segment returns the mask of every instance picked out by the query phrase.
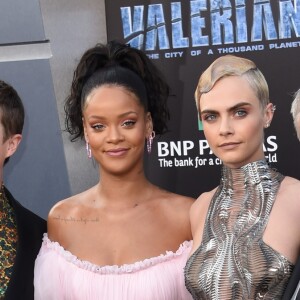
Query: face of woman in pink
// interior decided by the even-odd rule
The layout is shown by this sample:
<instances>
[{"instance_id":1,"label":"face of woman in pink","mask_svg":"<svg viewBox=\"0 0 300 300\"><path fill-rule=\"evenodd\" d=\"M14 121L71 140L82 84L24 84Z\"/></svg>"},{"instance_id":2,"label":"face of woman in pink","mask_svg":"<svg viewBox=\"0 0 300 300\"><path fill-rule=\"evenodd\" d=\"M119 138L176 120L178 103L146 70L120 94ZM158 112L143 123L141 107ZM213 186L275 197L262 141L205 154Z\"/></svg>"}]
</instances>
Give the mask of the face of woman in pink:
<instances>
[{"instance_id":1,"label":"face of woman in pink","mask_svg":"<svg viewBox=\"0 0 300 300\"><path fill-rule=\"evenodd\" d=\"M90 144L93 157L99 164L102 171L114 174L125 174L135 170L139 173L143 167L143 158L145 141L152 131L152 122L150 114L146 112L137 98L134 94L122 87L104 85L94 90L88 97L83 114L83 122L86 141Z\"/></svg>"},{"instance_id":2,"label":"face of woman in pink","mask_svg":"<svg viewBox=\"0 0 300 300\"><path fill-rule=\"evenodd\" d=\"M224 165L233 168L238 168L248 163L259 160L264 158L263 146L264 132L264 128L269 125L273 117L272 104L270 103L265 107L262 106L254 91L244 77L240 76L228 76L219 80L209 92L201 95L199 106L199 112L203 125L204 134L214 154L222 160Z\"/></svg>"}]
</instances>

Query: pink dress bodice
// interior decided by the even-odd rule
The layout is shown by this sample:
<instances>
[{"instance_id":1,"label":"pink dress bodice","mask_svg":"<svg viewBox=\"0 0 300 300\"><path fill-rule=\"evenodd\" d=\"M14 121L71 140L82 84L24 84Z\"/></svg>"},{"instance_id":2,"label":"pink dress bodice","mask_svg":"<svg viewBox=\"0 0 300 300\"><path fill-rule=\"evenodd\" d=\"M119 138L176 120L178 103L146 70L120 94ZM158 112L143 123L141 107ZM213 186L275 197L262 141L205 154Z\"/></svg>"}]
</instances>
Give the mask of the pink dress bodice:
<instances>
[{"instance_id":1,"label":"pink dress bodice","mask_svg":"<svg viewBox=\"0 0 300 300\"><path fill-rule=\"evenodd\" d=\"M120 266L98 266L87 261L83 261L64 249L59 243L50 241L46 233L43 239L43 243L35 264L35 276L34 280L35 292L35 300L103 300L188 300L193 299L186 289L184 281L184 267L192 245L192 241L186 241L180 245L179 249L175 252L168 251L164 254L131 264L127 264Z\"/></svg>"}]
</instances>

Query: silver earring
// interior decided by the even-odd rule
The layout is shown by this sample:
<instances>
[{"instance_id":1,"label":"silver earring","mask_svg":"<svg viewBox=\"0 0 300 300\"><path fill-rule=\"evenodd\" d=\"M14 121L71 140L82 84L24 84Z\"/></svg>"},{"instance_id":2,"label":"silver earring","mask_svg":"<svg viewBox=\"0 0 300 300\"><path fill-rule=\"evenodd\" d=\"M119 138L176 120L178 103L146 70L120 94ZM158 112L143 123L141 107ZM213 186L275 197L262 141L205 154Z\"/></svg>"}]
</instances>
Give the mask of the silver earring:
<instances>
[{"instance_id":1,"label":"silver earring","mask_svg":"<svg viewBox=\"0 0 300 300\"><path fill-rule=\"evenodd\" d=\"M274 104L271 110L273 112L275 112L276 108L276 104L275 106Z\"/></svg>"},{"instance_id":2,"label":"silver earring","mask_svg":"<svg viewBox=\"0 0 300 300\"><path fill-rule=\"evenodd\" d=\"M90 143L86 142L86 146L87 156L90 160L92 156L91 152L91 149L89 144Z\"/></svg>"},{"instance_id":3,"label":"silver earring","mask_svg":"<svg viewBox=\"0 0 300 300\"><path fill-rule=\"evenodd\" d=\"M149 136L148 135L147 142L147 149L149 155L151 153L153 140L155 136L155 132L153 130Z\"/></svg>"},{"instance_id":4,"label":"silver earring","mask_svg":"<svg viewBox=\"0 0 300 300\"><path fill-rule=\"evenodd\" d=\"M267 123L265 124L265 128L267 128L271 125L268 123Z\"/></svg>"}]
</instances>

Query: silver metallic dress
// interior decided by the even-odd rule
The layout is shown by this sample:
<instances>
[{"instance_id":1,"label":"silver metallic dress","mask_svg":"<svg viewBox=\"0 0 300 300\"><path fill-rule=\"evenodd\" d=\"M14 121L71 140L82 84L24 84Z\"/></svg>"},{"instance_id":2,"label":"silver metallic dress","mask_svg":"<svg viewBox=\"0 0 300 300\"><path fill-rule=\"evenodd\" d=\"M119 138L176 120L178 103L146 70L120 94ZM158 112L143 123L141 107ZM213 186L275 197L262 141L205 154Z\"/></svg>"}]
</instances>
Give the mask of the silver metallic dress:
<instances>
[{"instance_id":1,"label":"silver metallic dress","mask_svg":"<svg viewBox=\"0 0 300 300\"><path fill-rule=\"evenodd\" d=\"M263 236L276 195L284 176L270 168L266 161L262 160L245 165L238 169L233 169L223 166L221 183L211 201L208 211L204 228L202 243L188 260L185 269L185 277L186 287L195 299L203 299L222 300L231 299L235 300L242 299L281 299L283 293L293 268L292 264L282 255L263 242Z\"/></svg>"}]
</instances>

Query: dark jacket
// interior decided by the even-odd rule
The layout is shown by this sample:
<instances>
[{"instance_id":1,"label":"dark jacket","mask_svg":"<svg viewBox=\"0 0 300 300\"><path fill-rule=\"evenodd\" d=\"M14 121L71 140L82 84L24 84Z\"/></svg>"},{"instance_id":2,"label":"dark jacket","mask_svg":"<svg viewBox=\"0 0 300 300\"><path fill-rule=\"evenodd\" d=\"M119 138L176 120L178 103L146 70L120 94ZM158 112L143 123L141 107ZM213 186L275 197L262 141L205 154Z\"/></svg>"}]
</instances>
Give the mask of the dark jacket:
<instances>
[{"instance_id":1,"label":"dark jacket","mask_svg":"<svg viewBox=\"0 0 300 300\"><path fill-rule=\"evenodd\" d=\"M5 187L5 195L15 211L16 217L18 236L17 252L12 274L5 296L5 300L34 300L34 295L33 276L34 274L34 264L41 245L43 233L45 233L47 229L46 225L46 221L24 207L20 203L16 201L7 189Z\"/></svg>"},{"instance_id":2,"label":"dark jacket","mask_svg":"<svg viewBox=\"0 0 300 300\"><path fill-rule=\"evenodd\" d=\"M291 300L298 285L299 283L300 285L300 257L299 257L294 269L291 277L289 281L286 289L282 299L285 300ZM299 290L296 299L299 300L300 300L300 292Z\"/></svg>"}]
</instances>

